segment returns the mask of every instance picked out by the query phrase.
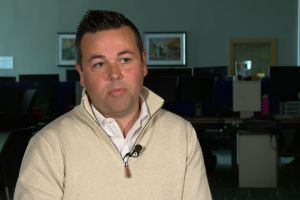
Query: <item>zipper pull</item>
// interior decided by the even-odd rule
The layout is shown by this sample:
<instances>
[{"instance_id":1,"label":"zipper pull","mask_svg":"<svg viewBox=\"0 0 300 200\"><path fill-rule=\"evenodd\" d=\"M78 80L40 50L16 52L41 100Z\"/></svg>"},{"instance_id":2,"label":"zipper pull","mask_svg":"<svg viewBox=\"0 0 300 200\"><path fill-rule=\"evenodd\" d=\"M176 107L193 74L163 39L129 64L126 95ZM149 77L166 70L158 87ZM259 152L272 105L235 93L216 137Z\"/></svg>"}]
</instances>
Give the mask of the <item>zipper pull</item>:
<instances>
[{"instance_id":1,"label":"zipper pull","mask_svg":"<svg viewBox=\"0 0 300 200\"><path fill-rule=\"evenodd\" d=\"M124 163L124 166L125 178L131 178L131 173L128 163L128 161Z\"/></svg>"}]
</instances>

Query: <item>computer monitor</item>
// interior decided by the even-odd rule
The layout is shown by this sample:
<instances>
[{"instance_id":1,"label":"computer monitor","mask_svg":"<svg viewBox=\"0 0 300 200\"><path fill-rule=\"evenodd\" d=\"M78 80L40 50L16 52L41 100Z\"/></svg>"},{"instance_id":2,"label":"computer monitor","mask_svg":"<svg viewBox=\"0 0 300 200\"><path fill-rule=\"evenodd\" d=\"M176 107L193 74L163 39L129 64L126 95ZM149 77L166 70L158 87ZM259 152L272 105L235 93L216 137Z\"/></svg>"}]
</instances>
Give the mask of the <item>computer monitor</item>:
<instances>
[{"instance_id":1,"label":"computer monitor","mask_svg":"<svg viewBox=\"0 0 300 200\"><path fill-rule=\"evenodd\" d=\"M66 79L67 81L78 82L80 81L80 78L79 73L75 70L67 70L66 73Z\"/></svg>"},{"instance_id":2,"label":"computer monitor","mask_svg":"<svg viewBox=\"0 0 300 200\"><path fill-rule=\"evenodd\" d=\"M214 100L214 96L216 80L216 77L212 75L208 75L206 76L181 76L178 78L178 82L177 97L178 102L192 105L193 106L191 111L187 111L182 114L186 115L190 115L199 116L203 115L203 105L208 102L210 102ZM187 106L185 107L191 107L189 106L185 105Z\"/></svg>"},{"instance_id":3,"label":"computer monitor","mask_svg":"<svg viewBox=\"0 0 300 200\"><path fill-rule=\"evenodd\" d=\"M32 82L36 83L45 82L58 82L59 80L59 75L57 74L23 74L19 75L19 82Z\"/></svg>"},{"instance_id":4,"label":"computer monitor","mask_svg":"<svg viewBox=\"0 0 300 200\"><path fill-rule=\"evenodd\" d=\"M192 68L182 68L176 67L170 68L164 67L166 68L160 67L153 67L148 69L149 72L147 76L191 76L192 74Z\"/></svg>"},{"instance_id":5,"label":"computer monitor","mask_svg":"<svg viewBox=\"0 0 300 200\"><path fill-rule=\"evenodd\" d=\"M16 77L14 76L1 76L0 78L0 82L16 82Z\"/></svg>"},{"instance_id":6,"label":"computer monitor","mask_svg":"<svg viewBox=\"0 0 300 200\"><path fill-rule=\"evenodd\" d=\"M178 81L178 91L177 96L179 101L190 102L201 102L212 101L214 96L214 91L216 79L215 76L211 75L208 75L204 76L179 76Z\"/></svg>"},{"instance_id":7,"label":"computer monitor","mask_svg":"<svg viewBox=\"0 0 300 200\"><path fill-rule=\"evenodd\" d=\"M298 96L300 92L300 67L296 66L271 66L269 69L269 80L270 78L269 87L269 92L270 96L281 101L290 101L299 100Z\"/></svg>"},{"instance_id":8,"label":"computer monitor","mask_svg":"<svg viewBox=\"0 0 300 200\"><path fill-rule=\"evenodd\" d=\"M156 76L148 74L145 78L144 81L144 85L155 93L162 97L166 102L174 102L176 101L177 81L177 76Z\"/></svg>"},{"instance_id":9,"label":"computer monitor","mask_svg":"<svg viewBox=\"0 0 300 200\"><path fill-rule=\"evenodd\" d=\"M196 76L214 75L218 80L227 80L228 78L228 67L226 66L210 66L208 67L199 67L193 68L193 75Z\"/></svg>"}]
</instances>

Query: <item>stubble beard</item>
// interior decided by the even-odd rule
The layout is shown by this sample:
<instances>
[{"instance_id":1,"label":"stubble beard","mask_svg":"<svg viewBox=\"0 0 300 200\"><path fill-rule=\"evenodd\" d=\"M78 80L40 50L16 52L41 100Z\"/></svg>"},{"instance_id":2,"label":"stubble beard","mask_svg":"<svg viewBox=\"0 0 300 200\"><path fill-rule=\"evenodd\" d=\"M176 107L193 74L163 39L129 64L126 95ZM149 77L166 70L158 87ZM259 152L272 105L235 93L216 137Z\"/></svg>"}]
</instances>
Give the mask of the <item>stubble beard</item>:
<instances>
[{"instance_id":1,"label":"stubble beard","mask_svg":"<svg viewBox=\"0 0 300 200\"><path fill-rule=\"evenodd\" d=\"M104 96L104 101L106 105L106 110L108 116L109 114L109 117L121 117L125 116L129 113L131 112L135 105L137 100L135 99L134 94L131 94L129 89L127 85L123 83L119 80L114 80L108 87ZM126 91L122 91L125 92L119 96L114 96L110 94L110 91L121 86L121 88Z\"/></svg>"}]
</instances>

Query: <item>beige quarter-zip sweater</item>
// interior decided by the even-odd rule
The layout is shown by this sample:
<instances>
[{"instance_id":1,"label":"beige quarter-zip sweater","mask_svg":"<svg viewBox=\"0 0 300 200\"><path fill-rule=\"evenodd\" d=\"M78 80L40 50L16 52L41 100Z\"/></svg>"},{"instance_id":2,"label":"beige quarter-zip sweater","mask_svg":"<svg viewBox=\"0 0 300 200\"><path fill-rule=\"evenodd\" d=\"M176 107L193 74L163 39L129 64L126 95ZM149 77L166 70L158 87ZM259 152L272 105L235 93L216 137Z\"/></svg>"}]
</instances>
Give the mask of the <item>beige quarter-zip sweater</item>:
<instances>
[{"instance_id":1,"label":"beige quarter-zip sweater","mask_svg":"<svg viewBox=\"0 0 300 200\"><path fill-rule=\"evenodd\" d=\"M178 116L162 109L163 100L152 92L144 88L142 94L149 109L150 119L146 124L136 142L144 148L138 157L129 159L129 166L132 176L131 178L124 178L124 164L120 154L103 130L98 125L86 95L83 96L81 104L68 113L49 124L33 137L29 144L24 157L14 196L14 200L146 200L210 200L211 196L206 175L201 149L194 130L190 123Z\"/></svg>"}]
</instances>

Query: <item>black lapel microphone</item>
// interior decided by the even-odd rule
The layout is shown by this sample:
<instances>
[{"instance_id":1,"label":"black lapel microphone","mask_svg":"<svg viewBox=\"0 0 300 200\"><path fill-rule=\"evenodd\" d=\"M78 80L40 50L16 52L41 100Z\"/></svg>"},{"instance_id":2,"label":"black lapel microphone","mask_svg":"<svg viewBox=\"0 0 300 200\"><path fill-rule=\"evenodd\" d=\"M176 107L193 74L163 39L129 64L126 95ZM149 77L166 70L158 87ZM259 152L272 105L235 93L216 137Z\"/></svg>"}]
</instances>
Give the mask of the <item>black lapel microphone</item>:
<instances>
[{"instance_id":1,"label":"black lapel microphone","mask_svg":"<svg viewBox=\"0 0 300 200\"><path fill-rule=\"evenodd\" d=\"M138 157L143 147L139 144L135 145L135 146L133 150L130 154L130 157Z\"/></svg>"},{"instance_id":2,"label":"black lapel microphone","mask_svg":"<svg viewBox=\"0 0 300 200\"><path fill-rule=\"evenodd\" d=\"M126 157L138 157L143 147L139 144L137 144L136 146L135 144L134 150L133 148L132 152L130 152L126 153L124 157L123 158L124 161Z\"/></svg>"}]
</instances>

